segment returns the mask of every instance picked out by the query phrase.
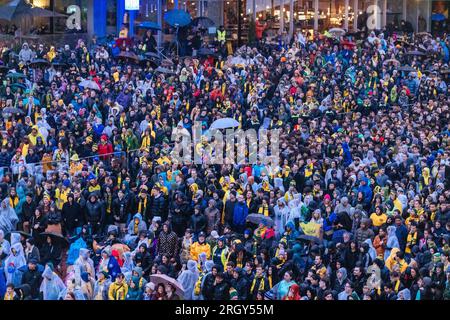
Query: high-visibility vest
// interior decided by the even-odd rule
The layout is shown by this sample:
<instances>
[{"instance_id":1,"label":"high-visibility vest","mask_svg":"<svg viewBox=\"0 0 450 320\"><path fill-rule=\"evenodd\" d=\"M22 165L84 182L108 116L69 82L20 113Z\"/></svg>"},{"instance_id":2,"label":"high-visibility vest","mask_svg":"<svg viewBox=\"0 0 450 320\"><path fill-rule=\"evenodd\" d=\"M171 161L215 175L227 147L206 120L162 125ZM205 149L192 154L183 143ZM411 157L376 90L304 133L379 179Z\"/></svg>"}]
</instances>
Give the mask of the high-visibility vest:
<instances>
[{"instance_id":1,"label":"high-visibility vest","mask_svg":"<svg viewBox=\"0 0 450 320\"><path fill-rule=\"evenodd\" d=\"M226 33L225 29L224 31L217 30L217 33L218 41L226 41Z\"/></svg>"}]
</instances>

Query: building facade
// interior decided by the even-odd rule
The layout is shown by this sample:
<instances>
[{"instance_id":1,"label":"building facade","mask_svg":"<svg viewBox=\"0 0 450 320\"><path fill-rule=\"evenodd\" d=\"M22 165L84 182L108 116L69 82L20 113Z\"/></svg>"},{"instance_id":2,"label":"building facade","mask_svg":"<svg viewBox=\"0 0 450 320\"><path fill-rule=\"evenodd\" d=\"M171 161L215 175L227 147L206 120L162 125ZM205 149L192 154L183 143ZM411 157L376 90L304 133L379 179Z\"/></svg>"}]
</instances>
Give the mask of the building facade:
<instances>
[{"instance_id":1,"label":"building facade","mask_svg":"<svg viewBox=\"0 0 450 320\"><path fill-rule=\"evenodd\" d=\"M38 19L37 23L41 23L49 32L54 33L80 32L101 37L118 32L124 23L128 26L131 34L135 33L134 23L145 21L152 21L159 22L163 27L163 32L167 31L161 17L166 11L176 8L187 10L193 18L203 16L211 18L217 26L224 25L234 39L240 33L245 36L249 23L253 19L260 19L267 22L270 29L279 32L283 30L289 32L299 28L323 31L332 27L340 27L351 31L363 28L362 24L366 24L373 28L382 28L389 23L397 23L402 20L409 21L415 31L421 31L448 30L450 0L28 0L34 5L67 15L67 17L46 19ZM8 0L0 0L1 4Z\"/></svg>"}]
</instances>

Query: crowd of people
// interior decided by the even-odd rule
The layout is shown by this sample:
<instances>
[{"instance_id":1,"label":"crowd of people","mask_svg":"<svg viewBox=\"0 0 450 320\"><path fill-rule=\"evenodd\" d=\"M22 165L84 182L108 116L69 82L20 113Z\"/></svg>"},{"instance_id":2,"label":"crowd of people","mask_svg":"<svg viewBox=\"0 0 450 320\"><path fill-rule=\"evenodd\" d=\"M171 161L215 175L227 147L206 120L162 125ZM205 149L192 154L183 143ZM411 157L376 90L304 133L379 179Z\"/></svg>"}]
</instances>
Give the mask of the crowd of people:
<instances>
[{"instance_id":1,"label":"crowd of people","mask_svg":"<svg viewBox=\"0 0 450 320\"><path fill-rule=\"evenodd\" d=\"M150 36L127 46L125 55L114 45L78 42L77 47L31 46L24 43L20 51L2 50L1 120L0 185L2 200L0 208L0 296L5 300L320 300L450 300L449 240L450 232L450 123L448 81L450 38L426 34L390 35L375 31L359 42L349 36L309 34L299 31L290 43L258 41L257 45L243 46L227 57L213 52L203 55L165 60L145 59ZM204 132L219 118L234 118L242 129L280 129L280 163L275 166L259 158L256 163L195 164L174 162L172 134L175 130L191 131L194 121L201 121ZM203 149L204 139L192 148Z\"/></svg>"}]
</instances>

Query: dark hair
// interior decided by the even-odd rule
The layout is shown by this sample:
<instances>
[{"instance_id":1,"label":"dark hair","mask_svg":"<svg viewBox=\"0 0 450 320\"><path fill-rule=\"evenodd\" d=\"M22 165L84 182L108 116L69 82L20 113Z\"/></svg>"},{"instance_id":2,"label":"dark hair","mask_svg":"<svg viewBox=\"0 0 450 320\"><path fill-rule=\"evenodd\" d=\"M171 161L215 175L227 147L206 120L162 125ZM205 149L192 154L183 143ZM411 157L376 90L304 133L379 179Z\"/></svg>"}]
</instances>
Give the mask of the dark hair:
<instances>
[{"instance_id":1,"label":"dark hair","mask_svg":"<svg viewBox=\"0 0 450 320\"><path fill-rule=\"evenodd\" d=\"M72 292L67 292L67 296L68 295L74 300L76 300L75 294Z\"/></svg>"}]
</instances>

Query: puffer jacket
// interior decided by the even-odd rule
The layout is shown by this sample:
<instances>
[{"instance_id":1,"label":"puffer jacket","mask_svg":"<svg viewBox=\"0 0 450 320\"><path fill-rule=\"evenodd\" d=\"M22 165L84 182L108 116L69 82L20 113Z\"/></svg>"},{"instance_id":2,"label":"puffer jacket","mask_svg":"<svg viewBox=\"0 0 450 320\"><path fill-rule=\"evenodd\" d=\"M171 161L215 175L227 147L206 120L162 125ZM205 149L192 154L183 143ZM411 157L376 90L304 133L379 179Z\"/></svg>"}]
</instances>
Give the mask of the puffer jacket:
<instances>
[{"instance_id":1,"label":"puffer jacket","mask_svg":"<svg viewBox=\"0 0 450 320\"><path fill-rule=\"evenodd\" d=\"M87 201L86 204L86 211L85 209L86 215L86 221L91 223L95 223L102 222L104 218L105 212L103 204L100 200L96 200L95 202Z\"/></svg>"},{"instance_id":2,"label":"puffer jacket","mask_svg":"<svg viewBox=\"0 0 450 320\"><path fill-rule=\"evenodd\" d=\"M358 246L361 246L367 238L368 239L372 239L374 236L374 231L369 228L364 229L360 228L359 227L356 231L355 235L355 239L357 242ZM366 222L366 224L370 223L366 221L369 219L363 219L364 222Z\"/></svg>"},{"instance_id":3,"label":"puffer jacket","mask_svg":"<svg viewBox=\"0 0 450 320\"><path fill-rule=\"evenodd\" d=\"M158 197L152 197L151 202L151 211L152 217L157 216L161 217L162 221L164 221L167 219L166 200L162 194Z\"/></svg>"},{"instance_id":4,"label":"puffer jacket","mask_svg":"<svg viewBox=\"0 0 450 320\"><path fill-rule=\"evenodd\" d=\"M199 213L201 214L195 214L191 216L190 227L194 233L198 233L202 231L205 231L206 225L206 218L203 214Z\"/></svg>"},{"instance_id":5,"label":"puffer jacket","mask_svg":"<svg viewBox=\"0 0 450 320\"><path fill-rule=\"evenodd\" d=\"M122 199L118 199L120 198L118 197L113 200L113 214L115 222L120 223L126 223L129 211L129 203L128 198L124 196Z\"/></svg>"}]
</instances>

